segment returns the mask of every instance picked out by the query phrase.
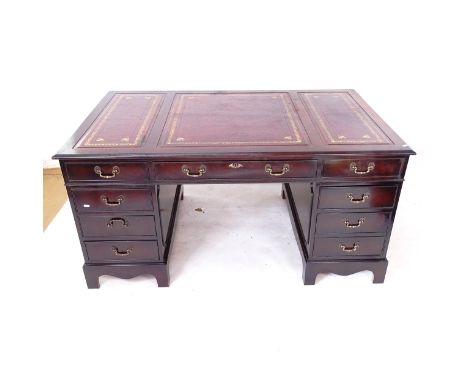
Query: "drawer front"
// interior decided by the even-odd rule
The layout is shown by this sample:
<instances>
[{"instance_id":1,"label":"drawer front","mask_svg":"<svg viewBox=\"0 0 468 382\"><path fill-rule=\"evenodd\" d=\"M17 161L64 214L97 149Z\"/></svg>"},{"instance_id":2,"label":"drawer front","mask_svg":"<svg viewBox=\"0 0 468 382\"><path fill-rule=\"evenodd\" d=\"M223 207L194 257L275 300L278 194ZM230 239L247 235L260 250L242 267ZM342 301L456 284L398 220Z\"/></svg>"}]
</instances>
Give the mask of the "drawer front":
<instances>
[{"instance_id":1,"label":"drawer front","mask_svg":"<svg viewBox=\"0 0 468 382\"><path fill-rule=\"evenodd\" d=\"M73 197L76 209L79 213L88 212L110 212L117 213L123 211L153 211L152 193L150 189L123 189L125 188L111 189L106 188L100 189L96 188L87 190L72 190L71 193Z\"/></svg>"},{"instance_id":2,"label":"drawer front","mask_svg":"<svg viewBox=\"0 0 468 382\"><path fill-rule=\"evenodd\" d=\"M89 261L102 262L124 262L147 261L159 261L158 249L158 245L157 241L103 241L91 242L87 241L85 245Z\"/></svg>"},{"instance_id":3,"label":"drawer front","mask_svg":"<svg viewBox=\"0 0 468 382\"><path fill-rule=\"evenodd\" d=\"M280 181L285 178L312 178L316 176L317 168L317 161L313 160L306 161L243 161L221 162L176 162L154 163L153 170L153 177L158 180L177 180L187 182L208 179L215 179L230 180L228 179L255 180Z\"/></svg>"},{"instance_id":4,"label":"drawer front","mask_svg":"<svg viewBox=\"0 0 468 382\"><path fill-rule=\"evenodd\" d=\"M110 163L88 162L86 163L68 163L65 165L68 178L69 181L97 181L105 183L118 182L125 182L129 181L136 182L148 182L148 169L146 163Z\"/></svg>"},{"instance_id":5,"label":"drawer front","mask_svg":"<svg viewBox=\"0 0 468 382\"><path fill-rule=\"evenodd\" d=\"M88 237L97 237L102 236L106 237L125 236L130 236L134 235L141 236L156 236L156 232L154 216L142 216L120 215L80 215L78 218L79 220L83 236Z\"/></svg>"},{"instance_id":6,"label":"drawer front","mask_svg":"<svg viewBox=\"0 0 468 382\"><path fill-rule=\"evenodd\" d=\"M348 209L371 208L379 208L392 207L394 204L398 186L394 185L395 186L365 186L343 187L329 187L325 186L320 188L319 204L319 208L344 208Z\"/></svg>"},{"instance_id":7,"label":"drawer front","mask_svg":"<svg viewBox=\"0 0 468 382\"><path fill-rule=\"evenodd\" d=\"M372 158L361 159L328 160L323 161L322 177L329 177L361 178L382 177L400 177L403 169L404 159L398 158L387 159L383 158L376 159Z\"/></svg>"},{"instance_id":8,"label":"drawer front","mask_svg":"<svg viewBox=\"0 0 468 382\"><path fill-rule=\"evenodd\" d=\"M317 215L316 232L319 234L335 233L342 234L365 233L386 233L390 220L391 213L387 212L363 213L352 213L321 213Z\"/></svg>"},{"instance_id":9,"label":"drawer front","mask_svg":"<svg viewBox=\"0 0 468 382\"><path fill-rule=\"evenodd\" d=\"M384 256L383 249L385 241L385 237L335 237L331 238L325 237L317 237L314 246L314 258L328 258L352 260L358 258L380 258Z\"/></svg>"}]
</instances>

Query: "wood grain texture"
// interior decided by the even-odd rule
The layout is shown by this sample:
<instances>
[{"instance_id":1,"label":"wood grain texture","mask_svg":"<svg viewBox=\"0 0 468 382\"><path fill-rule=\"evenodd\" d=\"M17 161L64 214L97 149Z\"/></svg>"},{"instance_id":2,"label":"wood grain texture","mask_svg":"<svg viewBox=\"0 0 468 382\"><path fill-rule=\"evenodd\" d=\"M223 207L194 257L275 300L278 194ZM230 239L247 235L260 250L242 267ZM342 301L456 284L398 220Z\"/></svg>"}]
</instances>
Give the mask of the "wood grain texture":
<instances>
[{"instance_id":1,"label":"wood grain texture","mask_svg":"<svg viewBox=\"0 0 468 382\"><path fill-rule=\"evenodd\" d=\"M43 169L43 230L45 231L67 200L67 195L62 174L61 175L60 169L52 168L52 169Z\"/></svg>"},{"instance_id":2,"label":"wood grain texture","mask_svg":"<svg viewBox=\"0 0 468 382\"><path fill-rule=\"evenodd\" d=\"M323 235L338 234L376 233L386 233L391 217L391 212L341 212L337 213L329 212L327 213L320 213L317 215L316 230L317 234Z\"/></svg>"},{"instance_id":3,"label":"wood grain texture","mask_svg":"<svg viewBox=\"0 0 468 382\"><path fill-rule=\"evenodd\" d=\"M402 171L404 160L403 158L376 158L371 157L367 158L352 158L329 160L324 161L323 165L322 176L325 177L341 177L348 178L365 179L383 177L399 177Z\"/></svg>"},{"instance_id":4,"label":"wood grain texture","mask_svg":"<svg viewBox=\"0 0 468 382\"><path fill-rule=\"evenodd\" d=\"M131 263L143 261L160 261L157 240L149 241L132 241L114 240L112 241L86 241L85 244L87 254L89 262L120 262Z\"/></svg>"},{"instance_id":5,"label":"wood grain texture","mask_svg":"<svg viewBox=\"0 0 468 382\"><path fill-rule=\"evenodd\" d=\"M383 255L383 248L385 241L385 236L370 237L364 236L358 236L348 237L320 237L315 240L313 258L329 258L345 260L352 260L366 258L381 258Z\"/></svg>"},{"instance_id":6,"label":"wood grain texture","mask_svg":"<svg viewBox=\"0 0 468 382\"><path fill-rule=\"evenodd\" d=\"M67 180L71 182L76 181L99 182L110 183L119 182L144 183L149 179L147 163L123 162L116 161L110 162L94 161L92 162L67 163L66 170Z\"/></svg>"},{"instance_id":7,"label":"wood grain texture","mask_svg":"<svg viewBox=\"0 0 468 382\"><path fill-rule=\"evenodd\" d=\"M138 189L118 187L108 188L91 187L87 188L71 188L72 200L77 211L81 213L98 212L106 212L119 213L123 211L153 211L152 198L151 200L152 189Z\"/></svg>"},{"instance_id":8,"label":"wood grain texture","mask_svg":"<svg viewBox=\"0 0 468 382\"><path fill-rule=\"evenodd\" d=\"M84 264L83 269L87 285L89 289L96 289L100 287L99 277L105 275L113 276L125 279L130 279L142 275L148 274L152 275L156 278L158 287L169 287L169 274L167 264L162 263L160 264L139 264Z\"/></svg>"},{"instance_id":9,"label":"wood grain texture","mask_svg":"<svg viewBox=\"0 0 468 382\"><path fill-rule=\"evenodd\" d=\"M388 264L388 260L382 259L383 260L371 261L349 261L345 262L341 261L325 261L307 262L304 267L303 276L304 285L315 285L317 274L325 274L332 273L345 276L367 270L372 272L374 276L373 279L373 283L383 283L385 279Z\"/></svg>"},{"instance_id":10,"label":"wood grain texture","mask_svg":"<svg viewBox=\"0 0 468 382\"><path fill-rule=\"evenodd\" d=\"M119 213L113 214L87 214L79 215L80 226L84 237L88 238L99 237L110 237L108 238L123 236L156 236L155 220L153 215L147 216L131 215Z\"/></svg>"},{"instance_id":11,"label":"wood grain texture","mask_svg":"<svg viewBox=\"0 0 468 382\"><path fill-rule=\"evenodd\" d=\"M320 187L320 200L318 208L326 208L335 209L339 208L352 209L375 208L393 207L397 193L398 185L380 186L355 186L342 187Z\"/></svg>"}]
</instances>

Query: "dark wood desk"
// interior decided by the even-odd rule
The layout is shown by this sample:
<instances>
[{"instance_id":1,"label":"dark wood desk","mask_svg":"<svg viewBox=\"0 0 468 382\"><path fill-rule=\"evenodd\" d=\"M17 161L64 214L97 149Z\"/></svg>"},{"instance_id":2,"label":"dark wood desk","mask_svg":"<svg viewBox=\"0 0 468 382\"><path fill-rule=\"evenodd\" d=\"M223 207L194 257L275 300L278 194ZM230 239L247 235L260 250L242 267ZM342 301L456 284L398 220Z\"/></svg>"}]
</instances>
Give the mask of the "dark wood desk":
<instances>
[{"instance_id":1,"label":"dark wood desk","mask_svg":"<svg viewBox=\"0 0 468 382\"><path fill-rule=\"evenodd\" d=\"M374 282L384 282L387 265L386 254L399 197L409 156L415 154L353 90L328 90L324 91L176 92L109 92L54 158L59 158L85 260L84 271L89 289L99 287L99 276L104 274L127 278L143 274L154 274L160 286L169 286L168 264L179 202L183 197L183 183L243 183L279 182L283 184L282 197L286 199L299 248L302 254L304 284L314 284L317 273L335 273L345 275L365 270L374 272Z\"/></svg>"}]
</instances>

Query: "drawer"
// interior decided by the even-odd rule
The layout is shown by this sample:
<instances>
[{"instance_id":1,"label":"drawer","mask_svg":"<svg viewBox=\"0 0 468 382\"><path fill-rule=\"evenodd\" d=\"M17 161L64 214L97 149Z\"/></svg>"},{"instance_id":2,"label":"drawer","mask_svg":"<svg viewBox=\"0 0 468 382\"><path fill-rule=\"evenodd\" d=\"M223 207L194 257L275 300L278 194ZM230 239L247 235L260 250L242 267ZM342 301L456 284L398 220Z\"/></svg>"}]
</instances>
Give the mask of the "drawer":
<instances>
[{"instance_id":1,"label":"drawer","mask_svg":"<svg viewBox=\"0 0 468 382\"><path fill-rule=\"evenodd\" d=\"M86 212L102 212L141 211L153 211L152 190L148 189L102 188L104 189L94 188L90 189L71 190L71 194L77 211L81 213Z\"/></svg>"},{"instance_id":2,"label":"drawer","mask_svg":"<svg viewBox=\"0 0 468 382\"><path fill-rule=\"evenodd\" d=\"M323 164L322 175L324 177L366 178L377 177L400 177L403 169L404 159L400 158L377 158L358 158L352 159L324 160Z\"/></svg>"},{"instance_id":3,"label":"drawer","mask_svg":"<svg viewBox=\"0 0 468 382\"><path fill-rule=\"evenodd\" d=\"M129 181L136 182L146 182L148 179L148 171L146 163L120 163L108 162L104 163L100 162L86 162L84 163L66 163L65 166L67 175L69 181L96 181L112 183L113 182L125 182Z\"/></svg>"},{"instance_id":4,"label":"drawer","mask_svg":"<svg viewBox=\"0 0 468 382\"><path fill-rule=\"evenodd\" d=\"M157 241L101 241L89 242L84 242L89 260L97 262L125 262L148 261L159 261L158 249L158 245Z\"/></svg>"},{"instance_id":5,"label":"drawer","mask_svg":"<svg viewBox=\"0 0 468 382\"><path fill-rule=\"evenodd\" d=\"M243 180L247 179L272 181L276 180L280 181L285 178L312 178L316 176L317 168L317 161L313 160L305 161L248 161L204 162L174 162L154 163L153 170L153 178L160 180L179 180L184 182L208 179L234 180L239 179Z\"/></svg>"},{"instance_id":6,"label":"drawer","mask_svg":"<svg viewBox=\"0 0 468 382\"><path fill-rule=\"evenodd\" d=\"M130 236L134 235L139 236L156 236L156 232L154 216L142 216L120 215L79 215L78 217L83 236L88 237L95 237L102 236L106 237L125 236Z\"/></svg>"},{"instance_id":7,"label":"drawer","mask_svg":"<svg viewBox=\"0 0 468 382\"><path fill-rule=\"evenodd\" d=\"M314 258L324 258L345 259L350 260L358 258L379 258L383 257L383 249L385 241L385 237L334 237L330 238L326 237L319 237L315 239L314 250Z\"/></svg>"},{"instance_id":8,"label":"drawer","mask_svg":"<svg viewBox=\"0 0 468 382\"><path fill-rule=\"evenodd\" d=\"M344 208L348 209L369 208L378 208L393 207L397 193L398 185L393 185L391 186L364 186L342 187L330 187L326 186L320 188L319 203L319 208Z\"/></svg>"},{"instance_id":9,"label":"drawer","mask_svg":"<svg viewBox=\"0 0 468 382\"><path fill-rule=\"evenodd\" d=\"M346 213L319 213L317 216L316 231L318 234L337 233L342 234L363 233L386 233L390 219L391 213L389 212L361 213L363 212L355 213L348 212Z\"/></svg>"}]
</instances>

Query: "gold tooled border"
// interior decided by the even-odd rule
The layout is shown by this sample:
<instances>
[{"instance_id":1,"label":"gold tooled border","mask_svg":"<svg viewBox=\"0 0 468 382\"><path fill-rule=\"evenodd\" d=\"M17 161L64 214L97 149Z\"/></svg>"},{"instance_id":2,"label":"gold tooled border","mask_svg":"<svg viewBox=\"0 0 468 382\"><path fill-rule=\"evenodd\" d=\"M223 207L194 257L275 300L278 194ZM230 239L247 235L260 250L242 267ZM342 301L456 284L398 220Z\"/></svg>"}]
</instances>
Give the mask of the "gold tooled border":
<instances>
[{"instance_id":1,"label":"gold tooled border","mask_svg":"<svg viewBox=\"0 0 468 382\"><path fill-rule=\"evenodd\" d=\"M214 142L192 141L188 142L184 141L180 142L172 142L176 128L180 119L184 104L186 98L204 96L211 96L216 94L206 93L208 94L179 94L177 97L177 103L175 106L175 112L171 111L169 120L170 128L167 140L166 141L166 145L235 145L276 144L302 144L303 142L302 137L299 131L297 120L294 116L295 114L290 102L289 104L286 99L287 95L286 93L275 93L273 97L280 96L286 111L290 129L292 128L294 134L295 140L287 140L281 141L277 140L263 141L222 141ZM224 93L221 95L228 96L273 96L268 93L264 94L260 93Z\"/></svg>"},{"instance_id":2,"label":"gold tooled border","mask_svg":"<svg viewBox=\"0 0 468 382\"><path fill-rule=\"evenodd\" d=\"M328 137L330 144L384 144L390 144L390 141L374 128L379 126L356 104L352 102L349 93L335 92L333 93L300 93L310 107L310 111L311 111L322 129ZM332 94L341 98L348 106L351 111L362 121L374 138L373 140L365 139L367 140L336 140L332 135L327 126L326 118L317 108L312 99L315 96L319 96L324 94Z\"/></svg>"},{"instance_id":3,"label":"gold tooled border","mask_svg":"<svg viewBox=\"0 0 468 382\"><path fill-rule=\"evenodd\" d=\"M88 134L83 137L77 145L77 147L125 147L140 146L144 135L148 130L151 121L155 115L159 112L164 96L160 94L142 94L121 93L114 95L114 96L109 104L90 127L88 131ZM133 142L117 143L98 143L92 142L100 130L103 128L104 124L120 103L127 97L153 97L153 100L149 108Z\"/></svg>"}]
</instances>

